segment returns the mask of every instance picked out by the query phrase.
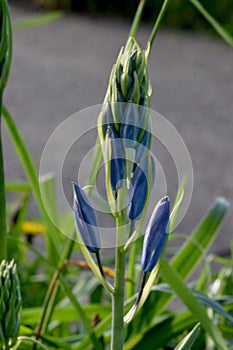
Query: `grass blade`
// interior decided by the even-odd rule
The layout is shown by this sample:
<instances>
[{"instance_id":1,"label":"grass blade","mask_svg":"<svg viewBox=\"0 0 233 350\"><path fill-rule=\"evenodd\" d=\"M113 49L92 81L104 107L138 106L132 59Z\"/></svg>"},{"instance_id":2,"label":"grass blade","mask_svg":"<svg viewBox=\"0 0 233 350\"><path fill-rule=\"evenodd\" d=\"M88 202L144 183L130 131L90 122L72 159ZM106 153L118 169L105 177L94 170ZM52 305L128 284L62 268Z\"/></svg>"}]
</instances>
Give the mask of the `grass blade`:
<instances>
[{"instance_id":1,"label":"grass blade","mask_svg":"<svg viewBox=\"0 0 233 350\"><path fill-rule=\"evenodd\" d=\"M162 277L171 287L177 295L193 314L202 325L202 326L210 336L213 340L216 345L217 349L222 350L228 350L224 340L221 335L220 331L218 329L214 324L209 318L206 313L205 309L203 307L198 301L191 291L187 286L177 271L165 261L166 260L161 259L160 264L160 272Z\"/></svg>"},{"instance_id":2,"label":"grass blade","mask_svg":"<svg viewBox=\"0 0 233 350\"><path fill-rule=\"evenodd\" d=\"M183 331L189 329L194 326L195 322L192 314L188 311L177 316L171 315L173 316L168 316L163 320L159 317L158 317L155 325L150 329L141 330L130 339L126 343L124 350L141 350L142 348L147 349L151 349L155 350L158 349L165 348L166 344L172 339L183 333Z\"/></svg>"},{"instance_id":3,"label":"grass blade","mask_svg":"<svg viewBox=\"0 0 233 350\"><path fill-rule=\"evenodd\" d=\"M12 140L21 162L26 175L28 178L29 184L34 195L35 199L43 217L45 222L48 229L47 239L48 253L49 259L54 262L54 264L58 261L59 253L58 255L57 236L58 232L53 224L50 219L44 207L40 192L39 182L37 172L31 157L29 153L22 137L19 131L10 114L3 105L2 114Z\"/></svg>"},{"instance_id":4,"label":"grass blade","mask_svg":"<svg viewBox=\"0 0 233 350\"><path fill-rule=\"evenodd\" d=\"M203 251L206 251L212 243L215 238L218 231L220 225L229 207L229 203L223 198L218 198L215 202L212 208L208 214L204 219L194 231L189 241L184 243L180 250L176 255L172 261L172 267L178 271L182 278L186 278L194 269L200 261L202 257L202 253L197 245L199 245Z\"/></svg>"},{"instance_id":5,"label":"grass blade","mask_svg":"<svg viewBox=\"0 0 233 350\"><path fill-rule=\"evenodd\" d=\"M73 294L70 288L63 277L61 275L59 279L59 280L65 292L65 293L70 300L77 312L77 313L82 321L85 328L90 338L91 339L95 349L98 350L103 350L102 344L101 343L96 334L95 329L93 329L88 320L86 314L84 310L77 300L75 296Z\"/></svg>"},{"instance_id":6,"label":"grass blade","mask_svg":"<svg viewBox=\"0 0 233 350\"><path fill-rule=\"evenodd\" d=\"M199 335L200 333L200 324L198 323L189 333L178 345L175 349L176 350L190 350L195 341Z\"/></svg>"},{"instance_id":7,"label":"grass blade","mask_svg":"<svg viewBox=\"0 0 233 350\"><path fill-rule=\"evenodd\" d=\"M233 46L233 38L218 22L215 18L210 15L210 14L203 6L198 0L189 0L203 16L211 25L220 36L223 40L224 40L231 46Z\"/></svg>"},{"instance_id":8,"label":"grass blade","mask_svg":"<svg viewBox=\"0 0 233 350\"><path fill-rule=\"evenodd\" d=\"M30 186L26 183L14 182L9 182L5 184L5 190L8 192L18 192L29 193L31 190Z\"/></svg>"},{"instance_id":9,"label":"grass blade","mask_svg":"<svg viewBox=\"0 0 233 350\"><path fill-rule=\"evenodd\" d=\"M23 20L24 21L18 21L12 24L13 29L22 29L34 27L42 25L46 23L48 23L58 19L62 16L63 12L61 11L53 11L49 13L48 13L38 16Z\"/></svg>"}]
</instances>

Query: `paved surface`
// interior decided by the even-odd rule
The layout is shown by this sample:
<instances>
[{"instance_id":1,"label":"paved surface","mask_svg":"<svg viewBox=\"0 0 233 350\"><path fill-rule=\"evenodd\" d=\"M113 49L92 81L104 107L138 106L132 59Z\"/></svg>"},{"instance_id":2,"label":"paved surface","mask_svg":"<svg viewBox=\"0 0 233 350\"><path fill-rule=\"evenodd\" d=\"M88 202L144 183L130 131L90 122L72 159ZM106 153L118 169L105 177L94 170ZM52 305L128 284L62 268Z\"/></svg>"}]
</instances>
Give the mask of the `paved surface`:
<instances>
[{"instance_id":1,"label":"paved surface","mask_svg":"<svg viewBox=\"0 0 233 350\"><path fill-rule=\"evenodd\" d=\"M192 159L194 172L194 190L191 204L187 213L179 228L179 232L189 233L210 206L216 196L224 196L233 203L233 109L232 105L233 93L233 51L219 39L206 37L202 35L169 30L160 30L151 54L149 65L150 75L153 91L151 106L167 118L177 129L187 145ZM24 137L35 162L39 165L41 154L48 138L55 128L70 115L82 109L102 102L111 68L120 47L126 40L130 24L129 22L112 18L96 18L74 15L66 15L58 20L40 27L14 31L14 58L9 85L5 97L5 102L12 113ZM7 180L24 179L24 176L7 134L5 134L4 141ZM229 249L229 241L232 236L232 208L221 230L221 235L216 242L214 247L218 252L227 253ZM169 156L161 150L162 155L159 159L164 166L168 185L168 193L174 195L177 185L177 179L174 165L170 165ZM17 20L38 14L35 10L23 9L12 4L12 18ZM138 36L140 44L145 44L151 28L144 24ZM74 178L73 173L75 168L70 165L69 171L65 170L65 179Z\"/></svg>"}]
</instances>

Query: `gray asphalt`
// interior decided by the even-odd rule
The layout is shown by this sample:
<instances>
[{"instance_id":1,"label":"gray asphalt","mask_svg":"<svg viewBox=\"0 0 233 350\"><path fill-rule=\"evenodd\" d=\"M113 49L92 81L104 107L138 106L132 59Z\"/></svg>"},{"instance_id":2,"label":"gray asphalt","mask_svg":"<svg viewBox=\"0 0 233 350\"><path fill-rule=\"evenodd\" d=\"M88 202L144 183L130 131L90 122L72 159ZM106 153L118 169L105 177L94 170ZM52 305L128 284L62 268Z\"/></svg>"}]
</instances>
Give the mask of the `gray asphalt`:
<instances>
[{"instance_id":1,"label":"gray asphalt","mask_svg":"<svg viewBox=\"0 0 233 350\"><path fill-rule=\"evenodd\" d=\"M194 175L194 188L191 204L185 217L179 226L177 231L187 234L194 228L217 196L223 196L233 203L233 109L232 105L233 95L233 50L219 39L199 34L174 30L162 29L159 33L151 53L149 63L150 78L153 88L151 107L163 115L176 127L186 144L192 159ZM126 40L131 23L123 19L95 17L67 14L58 20L38 27L14 31L14 59L9 84L5 96L5 102L14 116L35 162L39 166L41 155L49 136L60 123L74 113L82 109L102 102L108 81L110 71L119 50ZM8 181L25 178L19 162L6 132L4 132L4 147L6 167L6 177ZM214 247L215 251L228 254L232 237L232 210L231 208ZM177 177L174 165L170 165L169 156L161 150L162 155L157 155L165 169L169 193L173 198L177 187ZM24 9L12 4L11 8L13 21L29 17L37 14L36 9ZM139 44L145 45L151 28L149 25L142 25L138 35ZM65 179L73 178L74 166L65 171Z\"/></svg>"}]
</instances>

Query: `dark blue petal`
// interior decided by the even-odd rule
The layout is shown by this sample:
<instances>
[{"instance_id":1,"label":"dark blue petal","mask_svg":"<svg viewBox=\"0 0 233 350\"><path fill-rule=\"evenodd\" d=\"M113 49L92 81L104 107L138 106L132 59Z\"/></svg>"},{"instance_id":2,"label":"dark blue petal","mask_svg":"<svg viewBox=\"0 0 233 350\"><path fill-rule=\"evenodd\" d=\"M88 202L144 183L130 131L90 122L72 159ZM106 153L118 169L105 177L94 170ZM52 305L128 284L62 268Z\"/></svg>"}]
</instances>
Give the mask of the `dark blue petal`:
<instances>
[{"instance_id":1,"label":"dark blue petal","mask_svg":"<svg viewBox=\"0 0 233 350\"><path fill-rule=\"evenodd\" d=\"M95 253L99 251L101 246L100 241L100 237L97 218L96 214L88 197L85 192L77 183L73 182L74 200L74 212L76 224L84 243L89 251L92 253Z\"/></svg>"},{"instance_id":2,"label":"dark blue petal","mask_svg":"<svg viewBox=\"0 0 233 350\"><path fill-rule=\"evenodd\" d=\"M120 189L122 186L124 178L124 152L120 138L118 138L116 133L113 128L109 128L107 132L110 140L111 153L110 166L110 179L111 183L112 191L116 191Z\"/></svg>"},{"instance_id":3,"label":"dark blue petal","mask_svg":"<svg viewBox=\"0 0 233 350\"><path fill-rule=\"evenodd\" d=\"M161 199L157 205L153 212L144 237L143 248L141 260L141 268L146 272L150 272L156 265L159 259L165 245L168 237L169 223L170 207L170 203L168 197L164 197L166 198Z\"/></svg>"},{"instance_id":4,"label":"dark blue petal","mask_svg":"<svg viewBox=\"0 0 233 350\"><path fill-rule=\"evenodd\" d=\"M130 184L129 195L129 205L128 203L127 213L128 217L132 220L137 220L140 216L142 212L145 205L147 196L148 188L148 157L146 157L139 165L136 169Z\"/></svg>"}]
</instances>

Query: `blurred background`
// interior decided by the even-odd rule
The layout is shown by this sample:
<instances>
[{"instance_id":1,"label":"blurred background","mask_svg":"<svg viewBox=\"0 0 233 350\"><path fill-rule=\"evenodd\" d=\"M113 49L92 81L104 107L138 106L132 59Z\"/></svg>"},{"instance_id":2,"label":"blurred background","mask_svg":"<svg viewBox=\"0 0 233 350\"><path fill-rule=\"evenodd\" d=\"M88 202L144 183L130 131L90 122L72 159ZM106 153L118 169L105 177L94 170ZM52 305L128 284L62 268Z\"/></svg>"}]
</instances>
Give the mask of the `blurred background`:
<instances>
[{"instance_id":1,"label":"blurred background","mask_svg":"<svg viewBox=\"0 0 233 350\"><path fill-rule=\"evenodd\" d=\"M82 12L95 14L99 13L107 15L116 15L131 19L137 8L138 1L132 0L85 0L81 1L77 0L18 0L19 1L31 3L39 9L64 9L70 11ZM209 26L200 14L188 0L173 0L169 5L169 9L164 18L164 25L171 27L178 27L186 29L210 30ZM214 0L202 0L201 3L210 13L215 18L222 24L224 28L233 34L233 0L224 0L220 1ZM146 3L143 15L143 20L149 22L153 22L156 14L159 10L163 2L162 0L148 0Z\"/></svg>"},{"instance_id":2,"label":"blurred background","mask_svg":"<svg viewBox=\"0 0 233 350\"><path fill-rule=\"evenodd\" d=\"M57 126L72 114L103 101L111 69L116 59L120 48L126 40L138 1L130 0L121 1L89 0L83 1L67 0L9 0L13 23L16 23L14 31L14 54L9 84L5 96L5 103L14 117L38 168L45 144ZM194 174L194 187L191 204L185 217L177 229L179 233L188 234L207 211L217 196L223 196L233 203L233 109L232 105L233 91L233 50L215 34L208 24L188 0L173 0L170 4L162 28L159 32L149 58L149 71L153 92L150 106L167 118L176 128L185 142L191 155ZM63 171L64 187L70 199L71 195L70 179L76 180L77 163L96 141L92 134L87 138L82 138L81 146L72 149L67 157ZM233 34L233 0L212 1L203 0L201 4L227 29ZM174 199L178 185L176 169L170 155L162 145L156 143L154 151L163 167L167 183L169 196ZM25 177L6 130L4 136L4 146L6 181L24 180ZM140 27L137 38L141 46L145 47L155 18L162 2L148 0L144 14L144 22ZM231 208L219 235L213 249L223 255L229 254L233 223L233 212ZM58 19L41 25L27 28L19 25L23 21L45 13L46 10L66 9ZM36 209L32 207L31 216L36 215ZM57 152L53 157L59 157L59 146Z\"/></svg>"}]
</instances>

